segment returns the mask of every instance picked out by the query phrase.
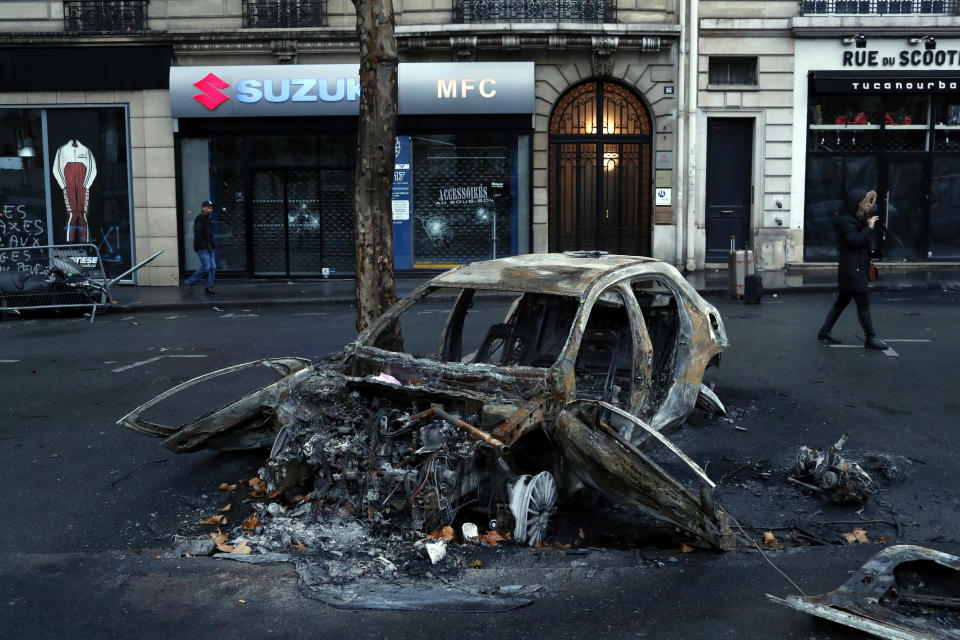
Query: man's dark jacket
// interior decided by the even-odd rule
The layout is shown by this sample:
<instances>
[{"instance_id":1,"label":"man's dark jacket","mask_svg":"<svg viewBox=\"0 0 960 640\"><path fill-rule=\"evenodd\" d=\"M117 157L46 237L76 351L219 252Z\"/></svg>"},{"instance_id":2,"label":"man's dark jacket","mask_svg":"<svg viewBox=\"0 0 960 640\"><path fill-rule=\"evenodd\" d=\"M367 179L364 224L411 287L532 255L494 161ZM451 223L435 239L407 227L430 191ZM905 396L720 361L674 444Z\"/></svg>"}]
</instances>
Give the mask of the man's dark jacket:
<instances>
[{"instance_id":1,"label":"man's dark jacket","mask_svg":"<svg viewBox=\"0 0 960 640\"><path fill-rule=\"evenodd\" d=\"M863 294L869 290L867 272L870 266L870 253L874 230L856 216L856 207L866 194L866 190L848 193L845 205L845 211L840 213L836 222L837 229L838 267L838 285L840 290ZM868 215L873 215L872 210Z\"/></svg>"},{"instance_id":2,"label":"man's dark jacket","mask_svg":"<svg viewBox=\"0 0 960 640\"><path fill-rule=\"evenodd\" d=\"M201 213L196 218L194 224L194 250L197 251L211 249L215 248L214 240L213 227L211 217L213 216Z\"/></svg>"}]
</instances>

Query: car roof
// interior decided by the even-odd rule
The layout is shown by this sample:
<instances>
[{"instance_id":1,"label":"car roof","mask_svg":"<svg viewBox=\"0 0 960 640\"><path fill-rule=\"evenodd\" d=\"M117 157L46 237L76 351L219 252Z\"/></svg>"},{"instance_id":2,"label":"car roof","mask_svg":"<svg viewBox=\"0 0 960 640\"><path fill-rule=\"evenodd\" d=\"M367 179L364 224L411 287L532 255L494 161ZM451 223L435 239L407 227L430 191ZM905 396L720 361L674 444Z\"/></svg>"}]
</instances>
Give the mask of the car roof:
<instances>
[{"instance_id":1,"label":"car roof","mask_svg":"<svg viewBox=\"0 0 960 640\"><path fill-rule=\"evenodd\" d=\"M431 286L539 292L559 295L579 297L597 279L622 269L645 264L661 264L659 260L646 257L603 254L599 252L568 252L547 254L530 254L472 263L441 274L431 281Z\"/></svg>"}]
</instances>

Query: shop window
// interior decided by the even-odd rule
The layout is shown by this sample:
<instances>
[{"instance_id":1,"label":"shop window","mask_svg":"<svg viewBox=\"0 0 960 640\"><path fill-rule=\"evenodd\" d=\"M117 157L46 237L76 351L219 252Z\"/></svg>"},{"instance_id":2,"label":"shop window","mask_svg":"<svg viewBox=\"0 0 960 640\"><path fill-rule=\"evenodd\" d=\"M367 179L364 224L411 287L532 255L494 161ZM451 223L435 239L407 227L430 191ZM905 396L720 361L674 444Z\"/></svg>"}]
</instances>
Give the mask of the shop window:
<instances>
[{"instance_id":1,"label":"shop window","mask_svg":"<svg viewBox=\"0 0 960 640\"><path fill-rule=\"evenodd\" d=\"M757 57L740 57L710 56L708 67L708 85L757 85Z\"/></svg>"},{"instance_id":2,"label":"shop window","mask_svg":"<svg viewBox=\"0 0 960 640\"><path fill-rule=\"evenodd\" d=\"M837 259L836 242L836 219L843 206L844 196L849 188L875 189L878 182L878 165L876 156L849 156L807 155L805 208L804 215L804 257L806 261L831 261Z\"/></svg>"},{"instance_id":3,"label":"shop window","mask_svg":"<svg viewBox=\"0 0 960 640\"><path fill-rule=\"evenodd\" d=\"M412 138L413 160L413 194L412 235L413 267L418 268L439 268L524 253L528 250L525 231L529 224L526 207L520 201L528 190L524 156L526 152L527 136L503 134L416 135Z\"/></svg>"},{"instance_id":4,"label":"shop window","mask_svg":"<svg viewBox=\"0 0 960 640\"><path fill-rule=\"evenodd\" d=\"M956 260L960 258L960 157L943 157L933 164L933 170L930 206L930 238L928 258Z\"/></svg>"},{"instance_id":5,"label":"shop window","mask_svg":"<svg viewBox=\"0 0 960 640\"><path fill-rule=\"evenodd\" d=\"M954 97L945 96L938 99L935 107L934 120L934 151L960 151L960 100Z\"/></svg>"},{"instance_id":6,"label":"shop window","mask_svg":"<svg viewBox=\"0 0 960 640\"><path fill-rule=\"evenodd\" d=\"M44 181L44 151L40 134L42 130L41 110L9 109L0 109L0 247L11 250L0 252L0 271L35 271L38 266L28 248L48 244L48 225Z\"/></svg>"},{"instance_id":7,"label":"shop window","mask_svg":"<svg viewBox=\"0 0 960 640\"><path fill-rule=\"evenodd\" d=\"M880 149L881 140L880 132L884 114L879 96L824 95L811 97L808 118L809 123L808 146L809 151L853 152L875 151Z\"/></svg>"},{"instance_id":8,"label":"shop window","mask_svg":"<svg viewBox=\"0 0 960 640\"><path fill-rule=\"evenodd\" d=\"M64 14L64 28L67 33L127 33L147 30L147 10L148 0L65 0L63 4Z\"/></svg>"},{"instance_id":9,"label":"shop window","mask_svg":"<svg viewBox=\"0 0 960 640\"><path fill-rule=\"evenodd\" d=\"M121 107L103 108L65 108L44 110L0 109L0 246L25 248L50 244L94 244L98 249L107 277L117 276L132 266L130 185L125 109ZM36 267L20 253L0 253L0 271L29 271ZM46 124L46 146L42 135ZM46 184L50 185L51 192L47 195ZM45 166L49 167L50 173L45 175Z\"/></svg>"},{"instance_id":10,"label":"shop window","mask_svg":"<svg viewBox=\"0 0 960 640\"><path fill-rule=\"evenodd\" d=\"M209 138L185 138L180 141L181 183L181 221L184 271L191 271L200 264L192 248L192 227L201 202L210 198L215 204L213 221L217 243L217 267L224 272L244 272L259 276L314 275L347 275L353 272L353 173L355 138L351 136L314 135L265 135L261 136L220 136Z\"/></svg>"},{"instance_id":11,"label":"shop window","mask_svg":"<svg viewBox=\"0 0 960 640\"><path fill-rule=\"evenodd\" d=\"M244 26L248 28L294 28L327 26L327 0L244 0L243 7Z\"/></svg>"}]
</instances>

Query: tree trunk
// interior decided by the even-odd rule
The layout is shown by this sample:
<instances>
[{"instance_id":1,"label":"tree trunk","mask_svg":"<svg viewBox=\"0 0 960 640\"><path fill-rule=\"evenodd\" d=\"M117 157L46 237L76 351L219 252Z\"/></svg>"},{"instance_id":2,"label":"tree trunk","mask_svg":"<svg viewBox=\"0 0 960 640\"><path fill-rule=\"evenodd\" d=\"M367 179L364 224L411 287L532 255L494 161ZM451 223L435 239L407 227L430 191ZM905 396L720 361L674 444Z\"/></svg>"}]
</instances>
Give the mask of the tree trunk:
<instances>
[{"instance_id":1,"label":"tree trunk","mask_svg":"<svg viewBox=\"0 0 960 640\"><path fill-rule=\"evenodd\" d=\"M397 86L398 50L394 32L395 23L392 0L353 0L357 18L357 33L361 51L360 74L361 90L358 129L358 145L355 169L354 201L355 211L355 268L356 328L360 332L396 302L393 265L392 210L392 189L394 170L397 110ZM399 350L403 347L398 326L377 344L384 348Z\"/></svg>"}]
</instances>

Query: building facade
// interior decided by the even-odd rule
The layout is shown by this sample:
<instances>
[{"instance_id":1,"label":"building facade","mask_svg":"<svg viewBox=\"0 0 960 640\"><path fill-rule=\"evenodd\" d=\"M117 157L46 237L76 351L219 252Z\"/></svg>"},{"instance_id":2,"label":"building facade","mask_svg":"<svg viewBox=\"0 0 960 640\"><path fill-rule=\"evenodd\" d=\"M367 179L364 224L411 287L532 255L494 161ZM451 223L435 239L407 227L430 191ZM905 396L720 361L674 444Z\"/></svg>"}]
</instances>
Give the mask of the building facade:
<instances>
[{"instance_id":1,"label":"building facade","mask_svg":"<svg viewBox=\"0 0 960 640\"><path fill-rule=\"evenodd\" d=\"M920 0L903 2L811 0L802 2L701 2L698 111L701 128L697 141L698 210L703 217L703 260L708 263L727 254L730 234L751 239L758 261L766 268L836 261L833 221L848 188L877 190L881 226L877 246L885 260L901 262L956 261L960 256L960 147L953 133L960 122L960 21L957 2ZM741 209L753 212L741 217Z\"/></svg>"},{"instance_id":2,"label":"building facade","mask_svg":"<svg viewBox=\"0 0 960 640\"><path fill-rule=\"evenodd\" d=\"M949 37L960 25L953 2L758 2L601 0L536 2L493 0L394 0L401 60L394 196L395 265L399 271L431 270L497 256L580 249L651 255L690 270L725 262L731 244L753 247L763 268L833 259L829 221L846 187L870 186L883 194L887 256L905 260L950 259L960 245L953 216L955 103L956 43ZM5 246L83 242L97 243L109 274L119 272L161 248L165 253L135 276L139 285L174 285L195 266L190 227L202 200L214 199L220 273L245 277L350 276L353 266L352 172L356 157L357 50L353 7L349 0L66 0L60 2L0 1L0 116L7 126L0 128L0 241Z\"/></svg>"}]
</instances>

